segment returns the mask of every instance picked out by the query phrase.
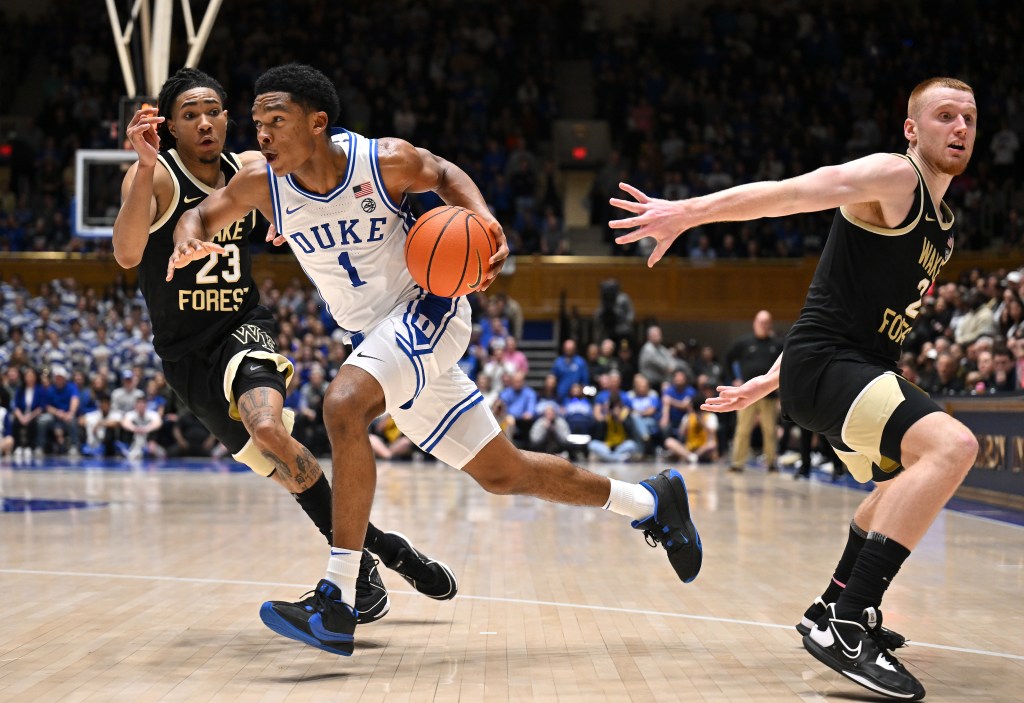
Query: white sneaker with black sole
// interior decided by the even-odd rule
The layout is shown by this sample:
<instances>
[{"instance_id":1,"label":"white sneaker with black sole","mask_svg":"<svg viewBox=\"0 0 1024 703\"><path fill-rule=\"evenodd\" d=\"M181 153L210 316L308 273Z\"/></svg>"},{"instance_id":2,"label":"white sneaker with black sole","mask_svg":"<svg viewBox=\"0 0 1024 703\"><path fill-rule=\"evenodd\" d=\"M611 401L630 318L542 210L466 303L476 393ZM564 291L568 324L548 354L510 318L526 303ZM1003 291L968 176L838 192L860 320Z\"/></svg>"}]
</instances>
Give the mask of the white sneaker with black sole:
<instances>
[{"instance_id":1,"label":"white sneaker with black sole","mask_svg":"<svg viewBox=\"0 0 1024 703\"><path fill-rule=\"evenodd\" d=\"M817 659L839 673L862 686L877 693L897 699L916 701L925 697L925 690L922 685L885 646L880 637L881 613L874 607L866 608L858 621L841 619L835 616L835 604L828 604L825 615L803 640L804 648Z\"/></svg>"}]
</instances>

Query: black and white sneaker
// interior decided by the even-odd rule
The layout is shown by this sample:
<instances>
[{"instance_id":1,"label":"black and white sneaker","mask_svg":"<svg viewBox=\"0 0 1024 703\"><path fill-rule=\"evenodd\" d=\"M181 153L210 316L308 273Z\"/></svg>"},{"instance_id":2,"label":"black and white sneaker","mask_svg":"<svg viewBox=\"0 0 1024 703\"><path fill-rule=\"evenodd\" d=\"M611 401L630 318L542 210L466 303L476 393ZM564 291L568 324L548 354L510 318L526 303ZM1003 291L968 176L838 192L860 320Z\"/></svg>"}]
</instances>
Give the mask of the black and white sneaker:
<instances>
[{"instance_id":1,"label":"black and white sneaker","mask_svg":"<svg viewBox=\"0 0 1024 703\"><path fill-rule=\"evenodd\" d=\"M428 558L417 551L403 534L396 532L388 532L384 534L389 538L401 544L392 560L383 562L388 568L398 572L417 592L437 600L448 600L454 598L458 591L458 583L451 569L444 563Z\"/></svg>"},{"instance_id":2,"label":"black and white sneaker","mask_svg":"<svg viewBox=\"0 0 1024 703\"><path fill-rule=\"evenodd\" d=\"M357 623L362 624L373 622L382 618L388 613L390 606L389 596L377 568L378 563L367 550L363 548L361 557L360 568L356 583L356 592L355 603L357 614Z\"/></svg>"},{"instance_id":3,"label":"black and white sneaker","mask_svg":"<svg viewBox=\"0 0 1024 703\"><path fill-rule=\"evenodd\" d=\"M853 681L870 690L893 698L916 701L925 697L925 690L922 685L898 660L881 641L879 634L882 616L875 607L866 608L858 621L840 619L835 616L835 604L829 604L824 615L817 625L803 639L804 648L821 662Z\"/></svg>"},{"instance_id":4,"label":"black and white sneaker","mask_svg":"<svg viewBox=\"0 0 1024 703\"><path fill-rule=\"evenodd\" d=\"M811 630L826 613L826 604L819 596L805 612L801 620L794 628L802 635L809 635ZM878 635L884 647L890 651L908 646L906 638L899 633L884 627L878 627Z\"/></svg>"},{"instance_id":5,"label":"black and white sneaker","mask_svg":"<svg viewBox=\"0 0 1024 703\"><path fill-rule=\"evenodd\" d=\"M642 531L649 545L655 547L660 543L667 552L670 563L681 581L687 584L696 578L702 566L702 546L700 537L690 517L688 498L685 483L680 473L674 469L667 469L658 474L639 483L654 495L655 507L654 514L644 520L631 522L632 527Z\"/></svg>"}]
</instances>

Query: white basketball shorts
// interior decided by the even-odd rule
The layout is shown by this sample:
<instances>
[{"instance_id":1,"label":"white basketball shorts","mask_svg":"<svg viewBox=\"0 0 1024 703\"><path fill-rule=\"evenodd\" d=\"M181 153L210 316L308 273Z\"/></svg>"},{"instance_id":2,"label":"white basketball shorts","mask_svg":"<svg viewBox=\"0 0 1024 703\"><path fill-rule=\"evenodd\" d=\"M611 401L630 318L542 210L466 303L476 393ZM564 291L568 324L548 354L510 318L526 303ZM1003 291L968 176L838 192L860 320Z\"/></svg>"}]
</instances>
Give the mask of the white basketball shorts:
<instances>
[{"instance_id":1,"label":"white basketball shorts","mask_svg":"<svg viewBox=\"0 0 1024 703\"><path fill-rule=\"evenodd\" d=\"M371 374L383 388L387 412L391 414L398 428L420 448L453 467L461 469L501 430L476 386L457 365L468 344L471 330L469 304L462 298L450 299L425 294L420 298L397 306L389 315L367 331L352 336L353 351L344 363L358 367Z\"/></svg>"}]
</instances>

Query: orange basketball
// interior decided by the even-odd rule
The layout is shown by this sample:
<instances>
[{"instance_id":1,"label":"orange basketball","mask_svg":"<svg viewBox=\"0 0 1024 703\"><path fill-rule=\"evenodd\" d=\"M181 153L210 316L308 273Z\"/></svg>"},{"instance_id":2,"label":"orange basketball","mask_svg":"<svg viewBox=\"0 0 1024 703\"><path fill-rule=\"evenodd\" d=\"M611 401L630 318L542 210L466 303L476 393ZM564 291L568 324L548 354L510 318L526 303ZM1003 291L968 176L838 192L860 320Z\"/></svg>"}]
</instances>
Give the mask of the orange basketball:
<instances>
[{"instance_id":1,"label":"orange basketball","mask_svg":"<svg viewBox=\"0 0 1024 703\"><path fill-rule=\"evenodd\" d=\"M479 288L489 268L489 260L495 252L495 245L482 219L467 209L455 206L444 206L430 210L421 216L408 233L404 248L406 264L414 280L429 292L442 297L456 297L465 295Z\"/></svg>"}]
</instances>

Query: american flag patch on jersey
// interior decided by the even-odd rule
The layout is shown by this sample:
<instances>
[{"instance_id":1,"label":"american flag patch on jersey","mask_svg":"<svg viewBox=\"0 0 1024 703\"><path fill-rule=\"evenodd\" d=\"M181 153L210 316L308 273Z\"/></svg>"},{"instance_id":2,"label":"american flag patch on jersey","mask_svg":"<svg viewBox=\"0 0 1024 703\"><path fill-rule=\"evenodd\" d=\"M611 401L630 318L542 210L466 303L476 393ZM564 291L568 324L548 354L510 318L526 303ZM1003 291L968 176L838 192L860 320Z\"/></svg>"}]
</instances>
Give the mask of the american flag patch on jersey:
<instances>
[{"instance_id":1,"label":"american flag patch on jersey","mask_svg":"<svg viewBox=\"0 0 1024 703\"><path fill-rule=\"evenodd\" d=\"M365 197L372 194L373 190L370 182L366 182L353 188L353 190L355 197Z\"/></svg>"}]
</instances>

